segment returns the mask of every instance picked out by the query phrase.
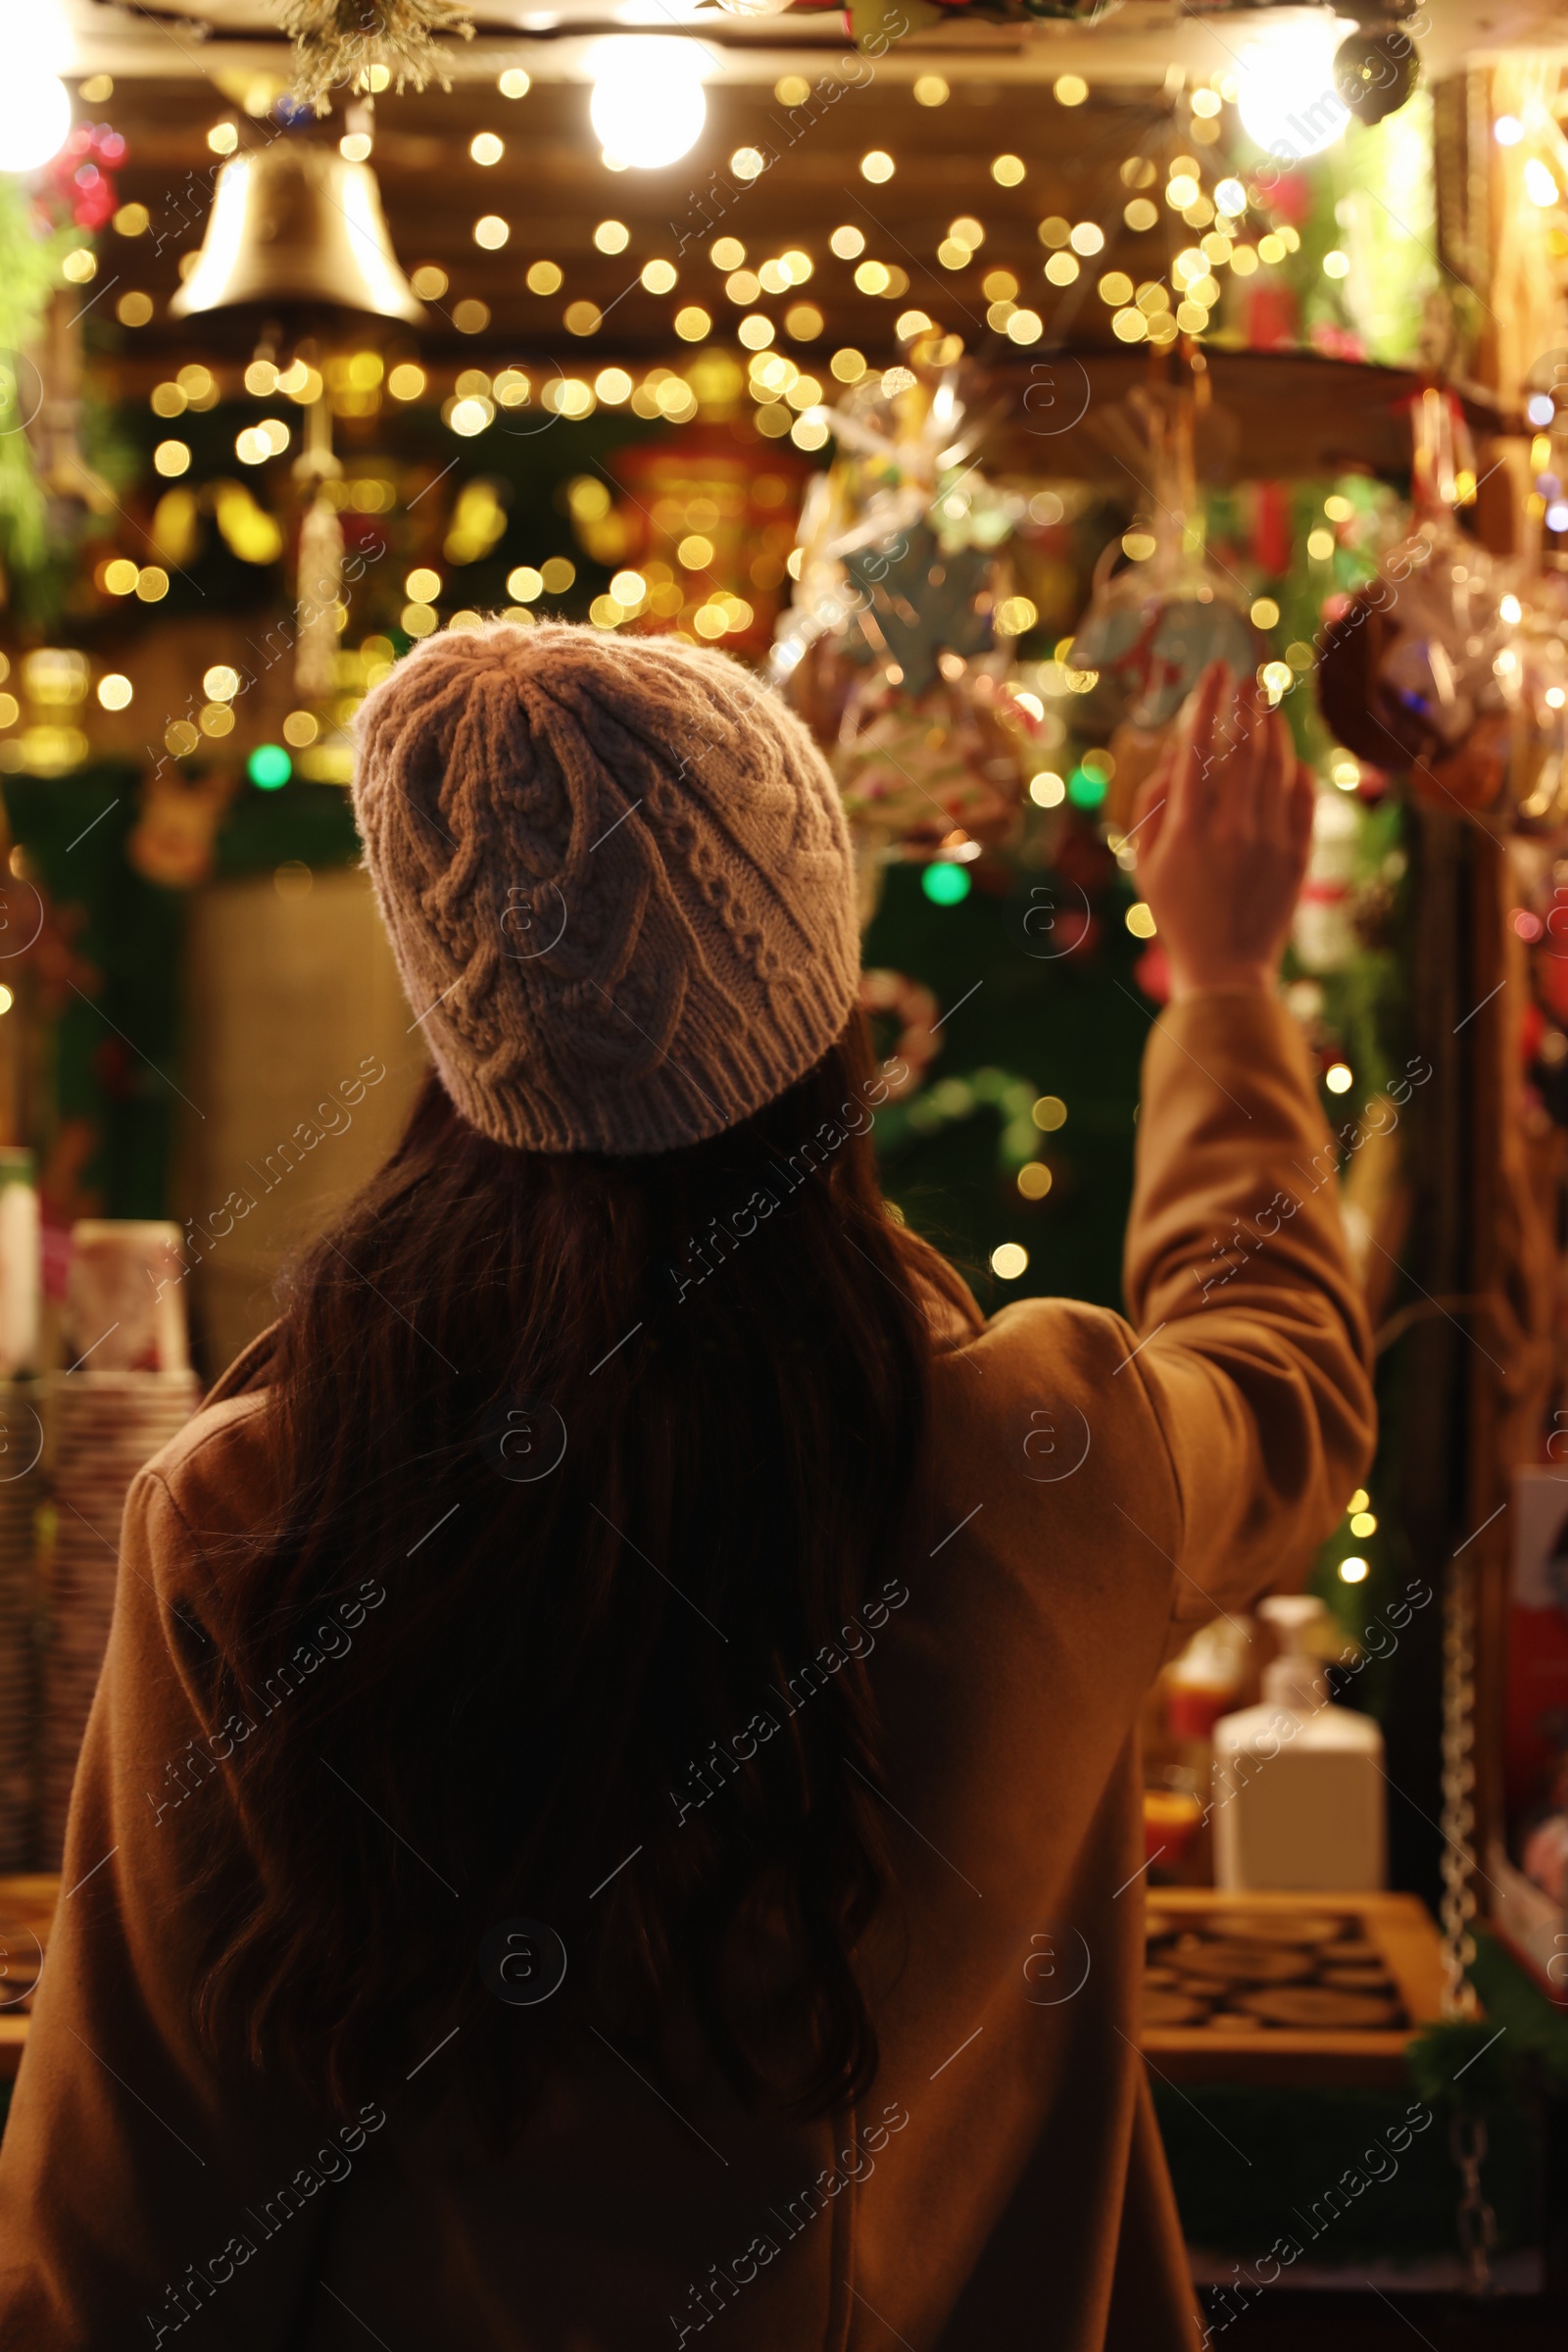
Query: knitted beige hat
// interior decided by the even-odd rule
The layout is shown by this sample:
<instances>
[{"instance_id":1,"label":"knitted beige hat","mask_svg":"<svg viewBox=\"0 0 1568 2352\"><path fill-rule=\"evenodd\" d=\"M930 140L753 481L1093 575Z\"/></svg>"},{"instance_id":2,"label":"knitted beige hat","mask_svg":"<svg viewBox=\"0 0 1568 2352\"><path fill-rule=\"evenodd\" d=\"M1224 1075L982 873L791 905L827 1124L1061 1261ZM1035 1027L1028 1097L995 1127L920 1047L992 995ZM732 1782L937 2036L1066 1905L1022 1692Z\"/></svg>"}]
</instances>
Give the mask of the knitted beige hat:
<instances>
[{"instance_id":1,"label":"knitted beige hat","mask_svg":"<svg viewBox=\"0 0 1568 2352\"><path fill-rule=\"evenodd\" d=\"M412 1007L454 1102L470 1123L505 1146L554 1152L656 1153L715 1135L751 1115L808 1072L841 1031L858 995L858 948L849 842L836 786L807 731L776 698L731 660L666 636L617 636L570 624L496 625L427 638L364 702L354 798L367 859Z\"/></svg>"}]
</instances>

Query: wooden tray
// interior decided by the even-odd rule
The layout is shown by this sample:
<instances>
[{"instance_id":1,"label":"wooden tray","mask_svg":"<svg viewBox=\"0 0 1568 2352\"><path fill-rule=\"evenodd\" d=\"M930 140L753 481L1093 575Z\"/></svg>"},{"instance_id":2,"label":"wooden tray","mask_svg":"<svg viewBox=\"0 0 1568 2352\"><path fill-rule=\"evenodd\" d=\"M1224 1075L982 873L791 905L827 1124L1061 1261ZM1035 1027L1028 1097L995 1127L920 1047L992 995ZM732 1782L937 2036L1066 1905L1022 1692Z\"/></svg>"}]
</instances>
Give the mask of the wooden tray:
<instances>
[{"instance_id":1,"label":"wooden tray","mask_svg":"<svg viewBox=\"0 0 1568 2352\"><path fill-rule=\"evenodd\" d=\"M1287 2086L1400 2085L1406 2081L1405 2052L1415 2034L1441 2014L1443 1978L1440 1941L1435 1924L1420 1901L1410 1894L1227 1893L1205 1888L1150 1888L1147 1897L1148 1929L1152 1937L1173 1929L1224 1936L1229 1920L1264 1914L1280 1918L1331 1915L1354 1923L1354 1935L1375 1948L1408 2021L1396 2029L1332 2030L1267 2026L1244 2034L1203 2024L1145 2027L1141 2043L1155 2078L1184 2082L1269 2084Z\"/></svg>"}]
</instances>

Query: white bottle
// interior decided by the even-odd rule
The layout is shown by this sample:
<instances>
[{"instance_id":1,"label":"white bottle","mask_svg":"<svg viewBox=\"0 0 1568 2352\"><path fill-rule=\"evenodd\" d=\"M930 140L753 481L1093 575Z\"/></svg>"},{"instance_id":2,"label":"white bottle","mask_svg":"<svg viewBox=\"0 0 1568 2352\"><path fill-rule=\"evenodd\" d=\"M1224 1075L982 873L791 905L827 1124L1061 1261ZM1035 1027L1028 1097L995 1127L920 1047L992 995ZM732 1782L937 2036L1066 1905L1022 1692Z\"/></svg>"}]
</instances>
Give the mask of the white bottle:
<instances>
[{"instance_id":1,"label":"white bottle","mask_svg":"<svg viewBox=\"0 0 1568 2352\"><path fill-rule=\"evenodd\" d=\"M0 1146L0 1380L37 1371L41 1262L39 1198L35 1189L33 1152L24 1149Z\"/></svg>"},{"instance_id":2,"label":"white bottle","mask_svg":"<svg viewBox=\"0 0 1568 2352\"><path fill-rule=\"evenodd\" d=\"M1307 1634L1326 1614L1321 1600L1304 1594L1265 1598L1258 1611L1277 1628L1287 1647L1264 1671L1261 1703L1222 1717L1214 1727L1213 1813L1215 1883L1220 1889L1359 1891L1382 1888L1386 1878L1385 1788L1382 1731L1370 1717L1330 1703L1322 1663L1306 1648Z\"/></svg>"}]
</instances>

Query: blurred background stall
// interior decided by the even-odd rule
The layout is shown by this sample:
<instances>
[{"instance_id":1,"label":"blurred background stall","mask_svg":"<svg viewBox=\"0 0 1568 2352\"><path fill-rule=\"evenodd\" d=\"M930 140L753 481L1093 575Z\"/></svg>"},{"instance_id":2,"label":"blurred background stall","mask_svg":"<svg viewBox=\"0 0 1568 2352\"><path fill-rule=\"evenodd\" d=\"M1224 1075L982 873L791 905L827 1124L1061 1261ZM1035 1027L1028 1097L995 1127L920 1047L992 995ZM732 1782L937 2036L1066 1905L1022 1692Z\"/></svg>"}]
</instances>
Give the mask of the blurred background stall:
<instances>
[{"instance_id":1,"label":"blurred background stall","mask_svg":"<svg viewBox=\"0 0 1568 2352\"><path fill-rule=\"evenodd\" d=\"M1135 801L1198 670L1220 655L1284 707L1319 788L1312 857L1285 978L1338 1137L1331 1165L1379 1339L1380 1460L1311 1572L1315 1611L1206 1630L1152 1694L1147 1724L1151 2063L1196 2266L1215 2327L1240 2314L1271 2344L1403 2320L1449 2344L1537 2340L1568 2277L1568 30L1548 7L1183 7L1170 0L754 0L382 6L352 33L330 0L46 0L7 21L0 179L0 1866L53 1865L79 1720L105 1635L123 1485L211 1376L266 1324L285 1258L387 1152L426 1065L362 874L347 788L362 696L430 632L564 616L606 631L676 630L764 671L813 726L845 795L865 916L863 1000L895 1077L876 1134L891 1199L961 1264L986 1306L1044 1290L1118 1304L1140 1054L1167 978L1136 876ZM1246 2266L1414 2092L1445 2122L1265 2297ZM1244 1788L1260 1694L1297 1709L1304 1839ZM44 1881L4 1881L19 1953L53 1899ZM1270 1238L1256 1225L1217 1244L1206 1294ZM27 1971L19 1958L0 2055L24 2032ZM98 1311L103 1265L148 1297ZM1505 2285L1473 2326L1441 2298Z\"/></svg>"}]
</instances>

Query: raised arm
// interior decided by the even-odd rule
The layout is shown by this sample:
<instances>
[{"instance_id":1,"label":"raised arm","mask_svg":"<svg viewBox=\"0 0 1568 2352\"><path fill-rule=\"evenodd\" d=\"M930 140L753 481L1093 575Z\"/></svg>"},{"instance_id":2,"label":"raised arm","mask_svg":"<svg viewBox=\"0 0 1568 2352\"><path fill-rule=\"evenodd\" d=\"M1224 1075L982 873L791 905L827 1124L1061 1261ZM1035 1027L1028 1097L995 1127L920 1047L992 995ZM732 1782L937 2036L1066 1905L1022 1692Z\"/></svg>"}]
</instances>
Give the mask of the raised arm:
<instances>
[{"instance_id":1,"label":"raised arm","mask_svg":"<svg viewBox=\"0 0 1568 2352\"><path fill-rule=\"evenodd\" d=\"M1206 674L1175 745L1146 790L1137 830L1140 883L1154 913L1172 976L1172 1001L1153 1030L1146 1056L1134 1205L1127 1238L1124 1289L1142 1343L1135 1365L1166 1437L1181 1503L1176 1632L1300 1574L1366 1469L1374 1433L1369 1336L1340 1221L1335 1155L1302 1039L1276 997L1277 964L1307 855L1313 785L1296 760L1284 718L1216 668Z\"/></svg>"}]
</instances>

